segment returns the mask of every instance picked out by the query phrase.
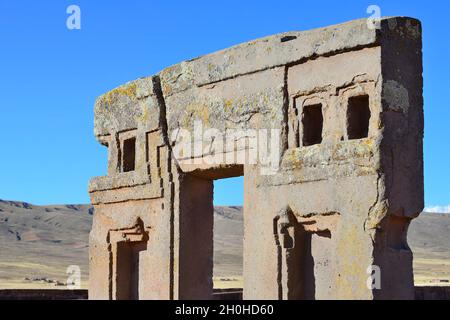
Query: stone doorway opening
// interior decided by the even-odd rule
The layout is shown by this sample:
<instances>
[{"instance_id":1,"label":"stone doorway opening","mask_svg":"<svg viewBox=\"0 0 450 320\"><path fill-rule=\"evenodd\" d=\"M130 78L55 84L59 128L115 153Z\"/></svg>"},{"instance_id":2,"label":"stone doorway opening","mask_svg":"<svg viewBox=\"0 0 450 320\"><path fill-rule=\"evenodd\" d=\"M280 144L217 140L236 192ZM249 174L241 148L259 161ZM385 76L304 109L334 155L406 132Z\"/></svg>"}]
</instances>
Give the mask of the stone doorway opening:
<instances>
[{"instance_id":1,"label":"stone doorway opening","mask_svg":"<svg viewBox=\"0 0 450 320\"><path fill-rule=\"evenodd\" d=\"M214 180L213 196L214 210L213 233L213 285L215 290L223 290L238 289L242 290L243 286L243 215L244 187L243 176Z\"/></svg>"}]
</instances>

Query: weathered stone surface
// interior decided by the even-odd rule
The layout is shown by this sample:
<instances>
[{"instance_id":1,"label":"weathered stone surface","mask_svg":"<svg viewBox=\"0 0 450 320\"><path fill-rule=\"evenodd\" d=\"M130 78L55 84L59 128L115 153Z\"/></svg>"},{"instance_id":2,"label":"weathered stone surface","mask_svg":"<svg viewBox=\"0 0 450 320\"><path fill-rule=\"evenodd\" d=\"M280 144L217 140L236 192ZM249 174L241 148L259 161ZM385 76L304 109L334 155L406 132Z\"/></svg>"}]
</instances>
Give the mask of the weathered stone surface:
<instances>
[{"instance_id":1,"label":"weathered stone surface","mask_svg":"<svg viewBox=\"0 0 450 320\"><path fill-rule=\"evenodd\" d=\"M256 72L276 67L298 63L319 56L329 55L340 52L353 50L359 47L367 47L376 45L379 40L376 30L367 28L367 19L361 19L342 24L301 32L289 32L263 38L239 45L169 67L161 72L164 96L168 96L185 90L193 86L201 86L233 78L242 75ZM387 21L383 20L383 24Z\"/></svg>"},{"instance_id":2,"label":"weathered stone surface","mask_svg":"<svg viewBox=\"0 0 450 320\"><path fill-rule=\"evenodd\" d=\"M411 252L406 241L409 222L423 209L423 168L422 153L423 119L421 35L420 22L410 18L396 17L382 19L379 30L369 28L365 19L305 32L291 32L256 40L172 66L154 76L130 82L100 97L95 104L95 133L100 143L109 147L108 176L92 178L89 189L96 212L90 238L90 299L210 299L212 292L213 179L244 175L245 187L244 220L244 299L414 299ZM370 270L380 271L380 281L371 286Z\"/></svg>"},{"instance_id":3,"label":"weathered stone surface","mask_svg":"<svg viewBox=\"0 0 450 320\"><path fill-rule=\"evenodd\" d=\"M120 132L144 126L150 130L155 129L159 127L159 107L155 91L154 84L155 78L153 77L139 79L125 84L103 95L97 99L94 109L94 133L98 136L109 135L113 132Z\"/></svg>"}]
</instances>

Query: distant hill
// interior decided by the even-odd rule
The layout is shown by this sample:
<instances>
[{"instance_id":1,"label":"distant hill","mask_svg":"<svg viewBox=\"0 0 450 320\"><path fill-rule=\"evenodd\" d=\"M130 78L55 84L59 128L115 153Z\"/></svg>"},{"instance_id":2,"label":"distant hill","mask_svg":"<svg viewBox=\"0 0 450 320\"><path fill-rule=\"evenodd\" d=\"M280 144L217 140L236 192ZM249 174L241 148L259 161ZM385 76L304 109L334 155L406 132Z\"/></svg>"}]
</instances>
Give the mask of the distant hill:
<instances>
[{"instance_id":1,"label":"distant hill","mask_svg":"<svg viewBox=\"0 0 450 320\"><path fill-rule=\"evenodd\" d=\"M66 268L70 265L79 265L82 272L83 286L87 287L88 273L88 235L91 227L93 210L90 205L61 205L39 206L28 203L0 200L0 288L35 288L62 285L67 277ZM415 255L416 280L423 283L442 279L450 279L450 214L424 213L410 225L409 242ZM239 279L242 272L242 254L243 220L241 207L215 207L214 236L214 274L217 279L226 281Z\"/></svg>"},{"instance_id":2,"label":"distant hill","mask_svg":"<svg viewBox=\"0 0 450 320\"><path fill-rule=\"evenodd\" d=\"M412 222L409 229L408 242L414 254L414 264L415 280L417 284L450 285L450 214L436 213L422 213L419 217Z\"/></svg>"},{"instance_id":3,"label":"distant hill","mask_svg":"<svg viewBox=\"0 0 450 320\"><path fill-rule=\"evenodd\" d=\"M69 265L80 265L83 275L83 280L87 281L88 249L88 236L92 221L92 208L87 205L72 205L38 206L23 202L16 202L0 200L0 288L42 287L55 280L62 281L67 278L66 269ZM30 281L24 281L27 277ZM35 280L42 279L41 281L31 281Z\"/></svg>"}]
</instances>

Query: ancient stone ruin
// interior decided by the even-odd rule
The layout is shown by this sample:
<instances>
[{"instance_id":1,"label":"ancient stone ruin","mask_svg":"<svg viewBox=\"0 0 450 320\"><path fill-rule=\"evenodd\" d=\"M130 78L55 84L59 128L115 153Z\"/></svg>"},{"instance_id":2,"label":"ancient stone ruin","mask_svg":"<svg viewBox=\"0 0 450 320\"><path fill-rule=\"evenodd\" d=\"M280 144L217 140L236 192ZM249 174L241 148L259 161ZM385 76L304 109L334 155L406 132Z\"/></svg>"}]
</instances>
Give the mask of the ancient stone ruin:
<instances>
[{"instance_id":1,"label":"ancient stone ruin","mask_svg":"<svg viewBox=\"0 0 450 320\"><path fill-rule=\"evenodd\" d=\"M365 19L305 32L289 32L249 42L172 66L153 76L129 82L100 97L95 104L95 134L100 143L108 147L108 176L93 178L88 189L96 212L90 238L90 274L89 295L91 299L210 299L212 294L213 246L213 180L243 175L245 191L244 216L244 299L412 299L414 295L412 254L407 242L407 226L423 209L423 163L422 156L423 122L421 29L419 21L407 17L383 18L378 28L371 28ZM227 132L240 133L229 138Z\"/></svg>"}]
</instances>

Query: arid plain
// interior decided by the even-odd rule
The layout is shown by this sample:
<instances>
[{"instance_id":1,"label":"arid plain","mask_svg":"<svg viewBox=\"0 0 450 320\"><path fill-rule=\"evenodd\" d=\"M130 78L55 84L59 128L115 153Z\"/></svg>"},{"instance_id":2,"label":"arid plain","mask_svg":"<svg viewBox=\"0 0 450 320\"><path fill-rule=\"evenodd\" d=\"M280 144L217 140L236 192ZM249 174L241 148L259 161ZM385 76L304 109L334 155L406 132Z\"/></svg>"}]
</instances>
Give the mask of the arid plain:
<instances>
[{"instance_id":1,"label":"arid plain","mask_svg":"<svg viewBox=\"0 0 450 320\"><path fill-rule=\"evenodd\" d=\"M65 288L68 276L66 272L69 265L76 265L80 267L82 280L82 288L87 288L88 280L88 237L91 226L93 211L89 205L65 205L39 206L27 203L0 200L0 289L27 288ZM450 285L450 214L424 213L410 225L408 242L414 253L414 269L416 285ZM242 207L216 207L214 219L214 287L219 288L236 288L242 286L242 254L243 220Z\"/></svg>"}]
</instances>

